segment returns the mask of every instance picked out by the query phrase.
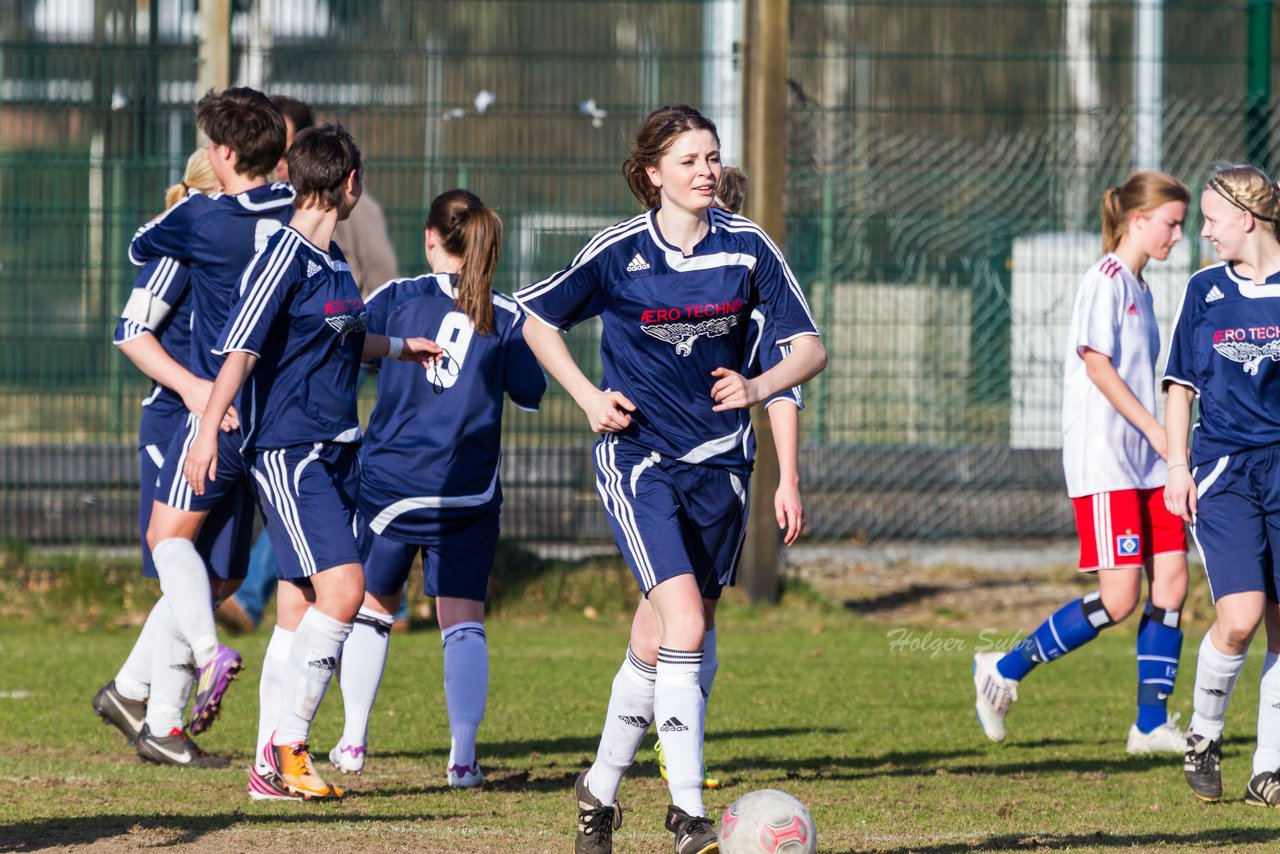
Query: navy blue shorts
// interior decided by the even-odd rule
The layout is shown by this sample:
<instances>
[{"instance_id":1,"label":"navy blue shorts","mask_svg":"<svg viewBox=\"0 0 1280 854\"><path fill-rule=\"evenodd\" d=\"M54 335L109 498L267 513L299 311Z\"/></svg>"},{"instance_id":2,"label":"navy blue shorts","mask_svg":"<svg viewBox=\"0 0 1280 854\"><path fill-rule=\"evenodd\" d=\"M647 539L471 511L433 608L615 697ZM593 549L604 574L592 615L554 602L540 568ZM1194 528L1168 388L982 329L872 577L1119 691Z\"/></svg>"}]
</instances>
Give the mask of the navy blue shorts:
<instances>
[{"instance_id":1,"label":"navy blue shorts","mask_svg":"<svg viewBox=\"0 0 1280 854\"><path fill-rule=\"evenodd\" d=\"M1204 563L1213 601L1234 593L1262 591L1269 602L1277 602L1277 562L1280 557L1280 448L1264 448L1223 457L1197 466L1191 471L1197 486L1197 514L1190 530Z\"/></svg>"},{"instance_id":2,"label":"navy blue shorts","mask_svg":"<svg viewBox=\"0 0 1280 854\"><path fill-rule=\"evenodd\" d=\"M368 593L383 596L399 593L408 577L414 559L421 550L423 565L423 593L433 597L442 596L483 602L487 600L488 585L496 553L499 535L499 512L488 512L482 515L452 519L441 525L439 535L413 543L407 543L373 532L366 523L361 526L360 542Z\"/></svg>"},{"instance_id":3,"label":"navy blue shorts","mask_svg":"<svg viewBox=\"0 0 1280 854\"><path fill-rule=\"evenodd\" d=\"M749 503L749 469L736 470L674 461L610 434L602 437L595 447L597 486L618 547L645 595L659 583L682 574L693 574L704 598L719 599L722 587L733 585L746 528Z\"/></svg>"},{"instance_id":4,"label":"navy blue shorts","mask_svg":"<svg viewBox=\"0 0 1280 854\"><path fill-rule=\"evenodd\" d=\"M195 541L197 551L204 560L211 577L222 579L242 579L246 576L248 559L252 544L253 516L253 499L247 483L241 480L237 488L225 494L224 499L210 510ZM140 448L140 491L139 518L143 571L145 577L158 578L147 539L147 533L165 457L165 447L154 444Z\"/></svg>"},{"instance_id":5,"label":"navy blue shorts","mask_svg":"<svg viewBox=\"0 0 1280 854\"><path fill-rule=\"evenodd\" d=\"M279 578L289 580L305 579L328 568L361 562L356 537L356 497L359 478L357 446L343 443L314 443L278 449L264 449L253 453L250 468L263 510L267 531L276 555Z\"/></svg>"},{"instance_id":6,"label":"navy blue shorts","mask_svg":"<svg viewBox=\"0 0 1280 854\"><path fill-rule=\"evenodd\" d=\"M164 453L164 459L155 488L155 499L179 510L202 512L213 510L227 496L240 494L244 491L247 478L245 462L240 452L243 438L239 430L218 433L216 480L206 480L204 495L197 495L186 480L183 471L188 451L195 439L199 426L199 418L189 413L183 427L177 432Z\"/></svg>"}]
</instances>

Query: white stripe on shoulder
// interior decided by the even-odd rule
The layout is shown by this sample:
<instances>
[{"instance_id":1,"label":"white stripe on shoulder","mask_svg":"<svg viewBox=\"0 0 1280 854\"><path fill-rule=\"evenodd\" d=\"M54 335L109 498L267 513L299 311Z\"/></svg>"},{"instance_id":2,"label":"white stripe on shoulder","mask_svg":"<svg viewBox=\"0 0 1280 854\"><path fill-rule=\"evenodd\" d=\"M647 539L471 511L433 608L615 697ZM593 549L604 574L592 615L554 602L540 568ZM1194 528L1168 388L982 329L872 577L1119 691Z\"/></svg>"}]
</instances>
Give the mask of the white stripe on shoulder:
<instances>
[{"instance_id":1,"label":"white stripe on shoulder","mask_svg":"<svg viewBox=\"0 0 1280 854\"><path fill-rule=\"evenodd\" d=\"M255 327L281 280L296 256L301 240L297 233L287 228L281 231L282 236L271 255L266 261L265 270L254 282L249 292L243 296L240 310L233 318L225 349L229 351L241 348Z\"/></svg>"},{"instance_id":2,"label":"white stripe on shoulder","mask_svg":"<svg viewBox=\"0 0 1280 854\"><path fill-rule=\"evenodd\" d=\"M526 301L539 297L555 289L566 279L600 254L611 245L636 234L644 233L647 229L647 222L642 217L628 222L629 226L626 230L616 231L608 240L599 240L599 235L582 250L569 267L543 280L528 285L518 290L514 297L519 304L527 309Z\"/></svg>"},{"instance_id":3,"label":"white stripe on shoulder","mask_svg":"<svg viewBox=\"0 0 1280 854\"><path fill-rule=\"evenodd\" d=\"M517 302L512 298L504 294L495 292L492 294L494 306L505 310L513 314L518 316L521 310Z\"/></svg>"}]
</instances>

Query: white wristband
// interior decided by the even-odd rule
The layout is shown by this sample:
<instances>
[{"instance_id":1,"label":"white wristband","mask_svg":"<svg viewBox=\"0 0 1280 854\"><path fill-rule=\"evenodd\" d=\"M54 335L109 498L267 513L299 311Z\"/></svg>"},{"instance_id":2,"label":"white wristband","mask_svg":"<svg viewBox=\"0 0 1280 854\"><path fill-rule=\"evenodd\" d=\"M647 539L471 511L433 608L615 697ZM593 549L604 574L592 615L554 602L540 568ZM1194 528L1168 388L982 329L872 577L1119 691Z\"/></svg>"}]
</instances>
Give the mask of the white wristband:
<instances>
[{"instance_id":1,"label":"white wristband","mask_svg":"<svg viewBox=\"0 0 1280 854\"><path fill-rule=\"evenodd\" d=\"M389 351L386 358L391 359L399 359L402 353L404 346L404 339L397 337L389 337Z\"/></svg>"}]
</instances>

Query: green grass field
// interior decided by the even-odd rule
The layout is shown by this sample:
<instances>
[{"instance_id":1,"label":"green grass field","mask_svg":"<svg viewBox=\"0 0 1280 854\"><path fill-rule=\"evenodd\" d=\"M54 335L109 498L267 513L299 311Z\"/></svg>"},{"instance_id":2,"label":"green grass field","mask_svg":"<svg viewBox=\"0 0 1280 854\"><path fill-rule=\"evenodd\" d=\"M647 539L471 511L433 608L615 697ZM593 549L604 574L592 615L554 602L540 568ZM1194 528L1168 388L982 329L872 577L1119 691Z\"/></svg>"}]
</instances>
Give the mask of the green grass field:
<instances>
[{"instance_id":1,"label":"green grass field","mask_svg":"<svg viewBox=\"0 0 1280 854\"><path fill-rule=\"evenodd\" d=\"M268 633L238 639L248 669L229 693L222 718L202 746L236 760L235 770L204 772L146 766L90 710L92 694L118 667L135 637L122 606L141 597L135 588L108 583L83 596L46 573L16 572L0 559L0 754L5 796L0 812L0 851L173 849L194 851L383 852L540 852L572 850L572 780L592 757L612 676L623 655L628 620L615 600L590 620L579 609L544 609L542 617L507 608L490 622L491 692L479 753L490 783L481 791L452 791L442 784L448 745L438 634L428 627L396 638L371 729L371 761L363 777L343 779L350 795L340 803L250 803L244 790L256 722L256 678ZM767 611L731 602L723 610L719 640L721 669L709 710L707 761L728 783L706 797L712 815L749 789L782 787L809 804L819 831L819 851L1230 850L1273 850L1280 837L1280 813L1246 807L1238 800L1249 772L1260 650L1244 671L1229 719L1223 769L1229 802L1199 805L1184 786L1180 757L1130 758L1123 751L1133 695L1133 624L1110 631L1089 647L1028 677L1010 718L1010 739L1003 746L986 742L973 717L969 661L978 644L1010 640L1018 626L957 629L933 618L914 625L874 620L803 594ZM621 793L625 822L615 841L618 853L671 851L670 837L661 827L667 796L653 760L651 735ZM340 692L332 688L312 729L317 755L325 754L340 732ZM1172 706L1186 717L1201 623L1188 628L1187 655ZM93 573L79 564L63 572L91 589Z\"/></svg>"}]
</instances>

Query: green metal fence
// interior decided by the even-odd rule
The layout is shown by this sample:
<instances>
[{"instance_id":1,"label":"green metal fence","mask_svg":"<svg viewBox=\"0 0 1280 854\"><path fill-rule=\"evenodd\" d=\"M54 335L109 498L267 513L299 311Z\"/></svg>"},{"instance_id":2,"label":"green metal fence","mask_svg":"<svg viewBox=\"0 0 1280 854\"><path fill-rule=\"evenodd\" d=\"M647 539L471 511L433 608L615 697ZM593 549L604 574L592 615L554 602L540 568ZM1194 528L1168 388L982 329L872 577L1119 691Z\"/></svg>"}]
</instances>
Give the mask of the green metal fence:
<instances>
[{"instance_id":1,"label":"green metal fence","mask_svg":"<svg viewBox=\"0 0 1280 854\"><path fill-rule=\"evenodd\" d=\"M824 330L831 367L808 388L802 473L814 537L1041 537L1071 530L1056 451L1059 346L1075 281L1097 251L1095 199L1134 165L1159 166L1195 185L1215 158L1276 160L1269 48L1276 36L1270 2L1152 2L1148 0L791 0L790 108L775 124L789 139L786 250ZM649 108L668 101L694 102L720 123L729 161L740 157L741 1L477 0L278 0L235 3L231 57L233 81L310 101L321 120L341 120L365 151L367 189L384 207L403 272L422 271L421 225L426 203L444 188L467 185L503 214L508 230L497 285L507 292L561 267L592 232L637 210L619 174L627 140ZM108 342L133 274L124 253L133 228L155 213L193 147L199 25L193 0L0 2L0 540L129 543L137 475L132 442L144 382ZM606 537L590 476L585 421L557 388L540 415L508 414L506 533L525 540L568 542ZM1152 278L1165 316L1204 252L1193 237ZM585 328L572 341L590 364L594 330Z\"/></svg>"}]
</instances>

